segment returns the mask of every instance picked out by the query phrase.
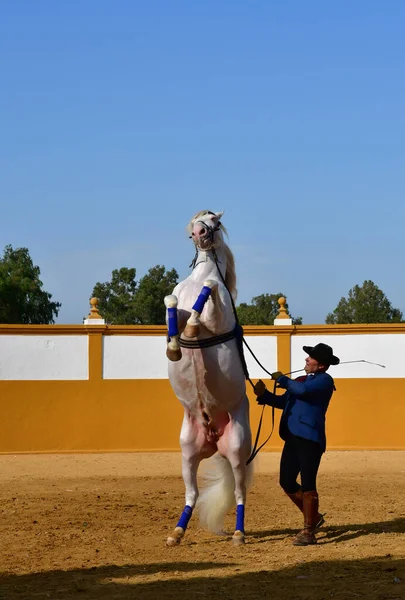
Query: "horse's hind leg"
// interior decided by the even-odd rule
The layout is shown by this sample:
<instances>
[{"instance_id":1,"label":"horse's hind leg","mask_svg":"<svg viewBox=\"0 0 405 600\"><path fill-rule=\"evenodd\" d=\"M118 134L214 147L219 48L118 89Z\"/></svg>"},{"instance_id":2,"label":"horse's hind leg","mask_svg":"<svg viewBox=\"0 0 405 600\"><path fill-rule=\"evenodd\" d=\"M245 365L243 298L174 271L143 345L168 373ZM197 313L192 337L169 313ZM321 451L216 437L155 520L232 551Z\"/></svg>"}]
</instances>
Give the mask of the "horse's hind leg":
<instances>
[{"instance_id":1,"label":"horse's hind leg","mask_svg":"<svg viewBox=\"0 0 405 600\"><path fill-rule=\"evenodd\" d=\"M184 536L198 498L199 493L197 482L197 473L199 465L202 459L213 455L216 451L216 446L205 441L203 432L198 428L189 415L185 413L180 437L180 441L182 449L182 474L185 487L185 506L178 522L172 533L167 539L167 546L174 546L179 544Z\"/></svg>"},{"instance_id":2,"label":"horse's hind leg","mask_svg":"<svg viewBox=\"0 0 405 600\"><path fill-rule=\"evenodd\" d=\"M236 520L235 530L232 539L234 545L241 545L245 543L245 530L244 526L245 508L248 487L251 482L252 474L252 464L246 465L247 460L249 456L251 447L251 435L249 423L248 408L248 402L246 396L241 406L236 413L231 414L231 420L223 436L218 443L218 449L222 454L226 456L232 468L235 482Z\"/></svg>"},{"instance_id":3,"label":"horse's hind leg","mask_svg":"<svg viewBox=\"0 0 405 600\"><path fill-rule=\"evenodd\" d=\"M177 361L181 359L182 354L178 339L179 337L178 325L177 310L177 297L173 295L169 295L164 298L164 302L167 310L167 314L166 318L168 326L168 341L166 354L170 361Z\"/></svg>"},{"instance_id":4,"label":"horse's hind leg","mask_svg":"<svg viewBox=\"0 0 405 600\"><path fill-rule=\"evenodd\" d=\"M186 530L198 497L197 474L198 468L201 458L196 456L189 458L182 455L182 474L186 489L185 500L185 506L178 522L172 533L167 540L167 546L174 546L180 543L185 534Z\"/></svg>"},{"instance_id":5,"label":"horse's hind leg","mask_svg":"<svg viewBox=\"0 0 405 600\"><path fill-rule=\"evenodd\" d=\"M184 330L184 335L189 338L197 336L199 332L200 321L199 318L208 299L213 289L217 286L217 282L212 280L208 280L204 282L204 285L197 299L192 308L191 313Z\"/></svg>"},{"instance_id":6,"label":"horse's hind leg","mask_svg":"<svg viewBox=\"0 0 405 600\"><path fill-rule=\"evenodd\" d=\"M251 466L246 466L246 460L244 452L241 457L240 451L235 454L231 452L228 458L232 467L235 480L236 519L235 530L232 539L234 545L241 545L245 543L245 529L244 525L246 497L247 493L247 482L250 474Z\"/></svg>"}]
</instances>

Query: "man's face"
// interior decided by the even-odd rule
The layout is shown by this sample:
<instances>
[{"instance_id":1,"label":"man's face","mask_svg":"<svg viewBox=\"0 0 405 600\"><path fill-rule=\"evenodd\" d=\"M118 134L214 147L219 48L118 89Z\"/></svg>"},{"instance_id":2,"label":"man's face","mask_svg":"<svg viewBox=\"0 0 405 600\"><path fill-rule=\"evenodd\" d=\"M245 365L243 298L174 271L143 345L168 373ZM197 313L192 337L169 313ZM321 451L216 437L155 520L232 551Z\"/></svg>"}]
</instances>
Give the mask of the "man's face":
<instances>
[{"instance_id":1,"label":"man's face","mask_svg":"<svg viewBox=\"0 0 405 600\"><path fill-rule=\"evenodd\" d=\"M304 369L307 374L312 373L314 373L318 371L324 371L326 366L320 363L312 357L308 356L305 360L305 367Z\"/></svg>"}]
</instances>

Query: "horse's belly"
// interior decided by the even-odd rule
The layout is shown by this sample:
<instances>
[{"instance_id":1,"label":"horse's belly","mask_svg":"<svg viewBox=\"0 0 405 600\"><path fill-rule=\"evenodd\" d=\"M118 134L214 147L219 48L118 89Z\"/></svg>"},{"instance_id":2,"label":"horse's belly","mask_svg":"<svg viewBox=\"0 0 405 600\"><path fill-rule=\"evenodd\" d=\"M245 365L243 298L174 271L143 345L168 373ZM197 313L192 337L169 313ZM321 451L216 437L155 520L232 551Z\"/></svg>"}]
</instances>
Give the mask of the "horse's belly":
<instances>
[{"instance_id":1,"label":"horse's belly","mask_svg":"<svg viewBox=\"0 0 405 600\"><path fill-rule=\"evenodd\" d=\"M203 407L210 412L216 409L229 412L239 405L245 394L245 379L235 341L201 350L197 349L192 350L182 349L182 360L169 363L169 378L174 392L184 406L192 412L196 409Z\"/></svg>"}]
</instances>

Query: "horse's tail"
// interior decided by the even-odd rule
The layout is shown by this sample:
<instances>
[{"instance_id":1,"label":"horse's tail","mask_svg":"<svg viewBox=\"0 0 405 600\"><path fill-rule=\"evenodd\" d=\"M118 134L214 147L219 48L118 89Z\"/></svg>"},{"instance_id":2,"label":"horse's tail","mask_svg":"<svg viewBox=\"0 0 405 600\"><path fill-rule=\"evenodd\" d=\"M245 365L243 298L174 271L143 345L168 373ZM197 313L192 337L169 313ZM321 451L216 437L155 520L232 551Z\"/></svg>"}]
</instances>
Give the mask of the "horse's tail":
<instances>
[{"instance_id":1,"label":"horse's tail","mask_svg":"<svg viewBox=\"0 0 405 600\"><path fill-rule=\"evenodd\" d=\"M201 525L213 533L223 534L225 516L232 507L236 505L235 498L235 483L233 471L231 465L228 460L217 452L209 462L212 469L203 476L208 483L202 490L197 502L197 508L199 515ZM246 468L246 490L251 486L253 478L253 466L251 462Z\"/></svg>"}]
</instances>

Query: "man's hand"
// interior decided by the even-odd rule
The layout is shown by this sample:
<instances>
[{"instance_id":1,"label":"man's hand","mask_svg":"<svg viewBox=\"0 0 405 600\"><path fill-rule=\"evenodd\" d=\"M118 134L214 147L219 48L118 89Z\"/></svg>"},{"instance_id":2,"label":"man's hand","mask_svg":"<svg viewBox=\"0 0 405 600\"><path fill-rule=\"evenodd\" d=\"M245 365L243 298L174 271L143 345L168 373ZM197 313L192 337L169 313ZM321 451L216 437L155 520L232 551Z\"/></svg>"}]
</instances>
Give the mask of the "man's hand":
<instances>
[{"instance_id":1,"label":"man's hand","mask_svg":"<svg viewBox=\"0 0 405 600\"><path fill-rule=\"evenodd\" d=\"M267 389L266 386L262 380L259 380L254 386L254 393L257 395L255 396L261 397Z\"/></svg>"},{"instance_id":2,"label":"man's hand","mask_svg":"<svg viewBox=\"0 0 405 600\"><path fill-rule=\"evenodd\" d=\"M277 371L271 374L271 378L274 380L276 380L284 374L281 371Z\"/></svg>"}]
</instances>

